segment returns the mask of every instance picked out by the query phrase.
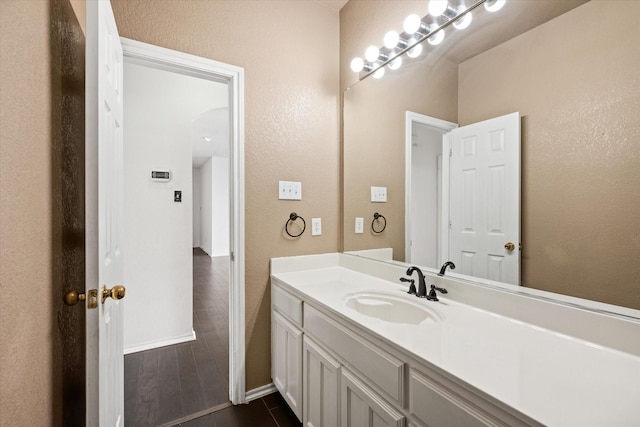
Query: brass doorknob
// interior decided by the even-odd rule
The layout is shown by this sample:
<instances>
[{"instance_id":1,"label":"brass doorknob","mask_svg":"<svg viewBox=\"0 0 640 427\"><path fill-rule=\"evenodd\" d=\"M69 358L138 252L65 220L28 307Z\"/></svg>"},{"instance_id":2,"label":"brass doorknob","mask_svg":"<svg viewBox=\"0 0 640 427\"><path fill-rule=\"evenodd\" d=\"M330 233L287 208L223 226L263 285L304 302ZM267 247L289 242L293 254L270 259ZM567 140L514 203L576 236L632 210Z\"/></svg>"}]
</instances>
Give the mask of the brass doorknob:
<instances>
[{"instance_id":1,"label":"brass doorknob","mask_svg":"<svg viewBox=\"0 0 640 427\"><path fill-rule=\"evenodd\" d=\"M115 300L122 300L125 296L126 290L124 286L121 285L117 285L112 288L107 290L105 286L102 287L102 303L104 304L105 300L109 297Z\"/></svg>"},{"instance_id":2,"label":"brass doorknob","mask_svg":"<svg viewBox=\"0 0 640 427\"><path fill-rule=\"evenodd\" d=\"M74 290L67 292L64 297L64 301L66 305L72 306L78 303L78 301L83 301L86 299L86 295L83 293L81 294Z\"/></svg>"},{"instance_id":3,"label":"brass doorknob","mask_svg":"<svg viewBox=\"0 0 640 427\"><path fill-rule=\"evenodd\" d=\"M66 305L72 306L78 303L78 301L83 301L87 300L87 308L93 309L97 307L97 289L91 289L87 291L87 294L81 293L75 290L72 290L66 293L64 297L64 301Z\"/></svg>"},{"instance_id":4,"label":"brass doorknob","mask_svg":"<svg viewBox=\"0 0 640 427\"><path fill-rule=\"evenodd\" d=\"M509 242L504 245L504 246L507 251L513 251L515 248L515 244L511 242Z\"/></svg>"}]
</instances>

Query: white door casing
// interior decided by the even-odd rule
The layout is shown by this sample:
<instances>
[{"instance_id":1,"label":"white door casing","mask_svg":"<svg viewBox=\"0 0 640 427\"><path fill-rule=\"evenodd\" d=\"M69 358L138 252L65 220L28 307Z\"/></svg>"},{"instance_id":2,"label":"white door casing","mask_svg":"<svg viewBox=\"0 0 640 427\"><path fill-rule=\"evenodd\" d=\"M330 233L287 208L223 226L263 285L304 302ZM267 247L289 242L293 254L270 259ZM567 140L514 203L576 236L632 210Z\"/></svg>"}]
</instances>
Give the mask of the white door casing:
<instances>
[{"instance_id":1,"label":"white door casing","mask_svg":"<svg viewBox=\"0 0 640 427\"><path fill-rule=\"evenodd\" d=\"M244 72L243 68L209 59L125 38L120 38L125 58L129 61L141 63L156 68L226 83L228 87L229 97L230 161L229 167L230 197L230 220L229 224L230 260L229 295L229 399L234 404L241 404L247 401L245 382L245 291L244 272L245 268L244 243Z\"/></svg>"},{"instance_id":2,"label":"white door casing","mask_svg":"<svg viewBox=\"0 0 640 427\"><path fill-rule=\"evenodd\" d=\"M450 228L449 232L450 258L456 265L456 273L517 285L520 281L520 119L519 112L507 115L455 129L450 134L451 153L450 164ZM504 245L509 242L515 244L515 250L507 250Z\"/></svg>"},{"instance_id":3,"label":"white door casing","mask_svg":"<svg viewBox=\"0 0 640 427\"><path fill-rule=\"evenodd\" d=\"M108 289L122 284L123 271L122 232L123 195L122 186L123 139L122 80L123 72L122 49L110 3L106 1L87 1L86 63L86 107L85 172L86 272L85 293L92 289L98 289L98 307L94 309L87 308L86 327L86 361L87 425L114 426L123 425L124 407L124 377L122 302L107 298L102 304L100 296L102 286Z\"/></svg>"}]
</instances>

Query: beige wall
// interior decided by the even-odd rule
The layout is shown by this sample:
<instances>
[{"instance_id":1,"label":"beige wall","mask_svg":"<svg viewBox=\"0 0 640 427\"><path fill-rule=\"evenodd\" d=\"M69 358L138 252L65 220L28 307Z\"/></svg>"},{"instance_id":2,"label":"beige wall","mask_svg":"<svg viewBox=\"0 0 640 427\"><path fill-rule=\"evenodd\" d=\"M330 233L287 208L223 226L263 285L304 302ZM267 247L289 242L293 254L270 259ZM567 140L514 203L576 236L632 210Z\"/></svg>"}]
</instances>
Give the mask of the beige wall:
<instances>
[{"instance_id":1,"label":"beige wall","mask_svg":"<svg viewBox=\"0 0 640 427\"><path fill-rule=\"evenodd\" d=\"M245 73L245 125L246 335L246 384L248 390L270 383L270 312L269 261L271 257L337 251L339 243L339 132L339 18L337 12L311 1L147 1L113 0L112 4L121 36L244 67ZM309 230L298 240L287 239L282 228L292 210L301 215L310 223L311 217L322 217L323 235L312 238ZM278 180L302 181L304 200L297 202L277 200Z\"/></svg>"},{"instance_id":2,"label":"beige wall","mask_svg":"<svg viewBox=\"0 0 640 427\"><path fill-rule=\"evenodd\" d=\"M51 420L56 401L52 397L52 311L52 247L51 152L48 142L51 138L50 109L48 1L1 1L0 6L0 77L0 180L1 184L0 223L0 281L1 285L0 316L0 425L15 425L17 420L24 425L40 425L42 420Z\"/></svg>"},{"instance_id":3,"label":"beige wall","mask_svg":"<svg viewBox=\"0 0 640 427\"><path fill-rule=\"evenodd\" d=\"M62 297L66 290L84 287L83 223L84 75L84 38L69 3L64 0L1 1L0 4L0 182L0 354L0 425L74 425L84 420L84 309L63 306Z\"/></svg>"},{"instance_id":4,"label":"beige wall","mask_svg":"<svg viewBox=\"0 0 640 427\"><path fill-rule=\"evenodd\" d=\"M460 65L459 84L459 121L464 125L519 110L523 118L522 163L522 269L524 285L569 295L640 309L640 72L640 27L638 21L640 2L594 0Z\"/></svg>"}]
</instances>

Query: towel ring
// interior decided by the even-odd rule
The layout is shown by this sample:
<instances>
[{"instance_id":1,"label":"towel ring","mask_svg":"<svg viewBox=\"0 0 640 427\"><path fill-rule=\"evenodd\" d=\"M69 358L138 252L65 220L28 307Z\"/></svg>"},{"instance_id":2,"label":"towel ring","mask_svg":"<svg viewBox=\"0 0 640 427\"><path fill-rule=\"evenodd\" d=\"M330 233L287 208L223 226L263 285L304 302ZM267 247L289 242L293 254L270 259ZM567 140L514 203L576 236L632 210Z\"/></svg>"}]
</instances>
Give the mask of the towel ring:
<instances>
[{"instance_id":1,"label":"towel ring","mask_svg":"<svg viewBox=\"0 0 640 427\"><path fill-rule=\"evenodd\" d=\"M288 235L293 238L296 238L302 235L306 229L306 222L303 217L299 216L294 212L292 212L289 217L285 225L285 230ZM303 223L303 228L302 230L299 234L295 235L291 234L288 229L290 223L297 220L297 219L301 219Z\"/></svg>"},{"instance_id":2,"label":"towel ring","mask_svg":"<svg viewBox=\"0 0 640 427\"><path fill-rule=\"evenodd\" d=\"M374 218L371 225L372 231L377 234L379 234L383 232L386 228L387 223L385 217L377 212L375 213L374 214ZM384 220L384 224L380 230L379 231L375 229L374 224L380 219L378 218L382 218Z\"/></svg>"}]
</instances>

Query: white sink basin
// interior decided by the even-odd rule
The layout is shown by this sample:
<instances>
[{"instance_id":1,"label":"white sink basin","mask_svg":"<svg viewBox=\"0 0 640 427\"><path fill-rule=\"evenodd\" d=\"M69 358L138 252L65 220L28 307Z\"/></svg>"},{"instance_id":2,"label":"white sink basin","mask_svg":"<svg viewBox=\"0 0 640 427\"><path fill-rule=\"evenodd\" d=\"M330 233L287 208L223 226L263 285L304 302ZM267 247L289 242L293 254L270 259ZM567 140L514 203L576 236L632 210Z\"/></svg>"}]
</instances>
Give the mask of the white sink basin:
<instances>
[{"instance_id":1,"label":"white sink basin","mask_svg":"<svg viewBox=\"0 0 640 427\"><path fill-rule=\"evenodd\" d=\"M428 304L427 300L414 297L409 297L377 292L360 292L349 295L345 298L345 305L363 315L392 323L396 323L419 324L425 321L431 321L433 322L441 320L441 316L426 306ZM408 298L416 298L415 303Z\"/></svg>"}]
</instances>

